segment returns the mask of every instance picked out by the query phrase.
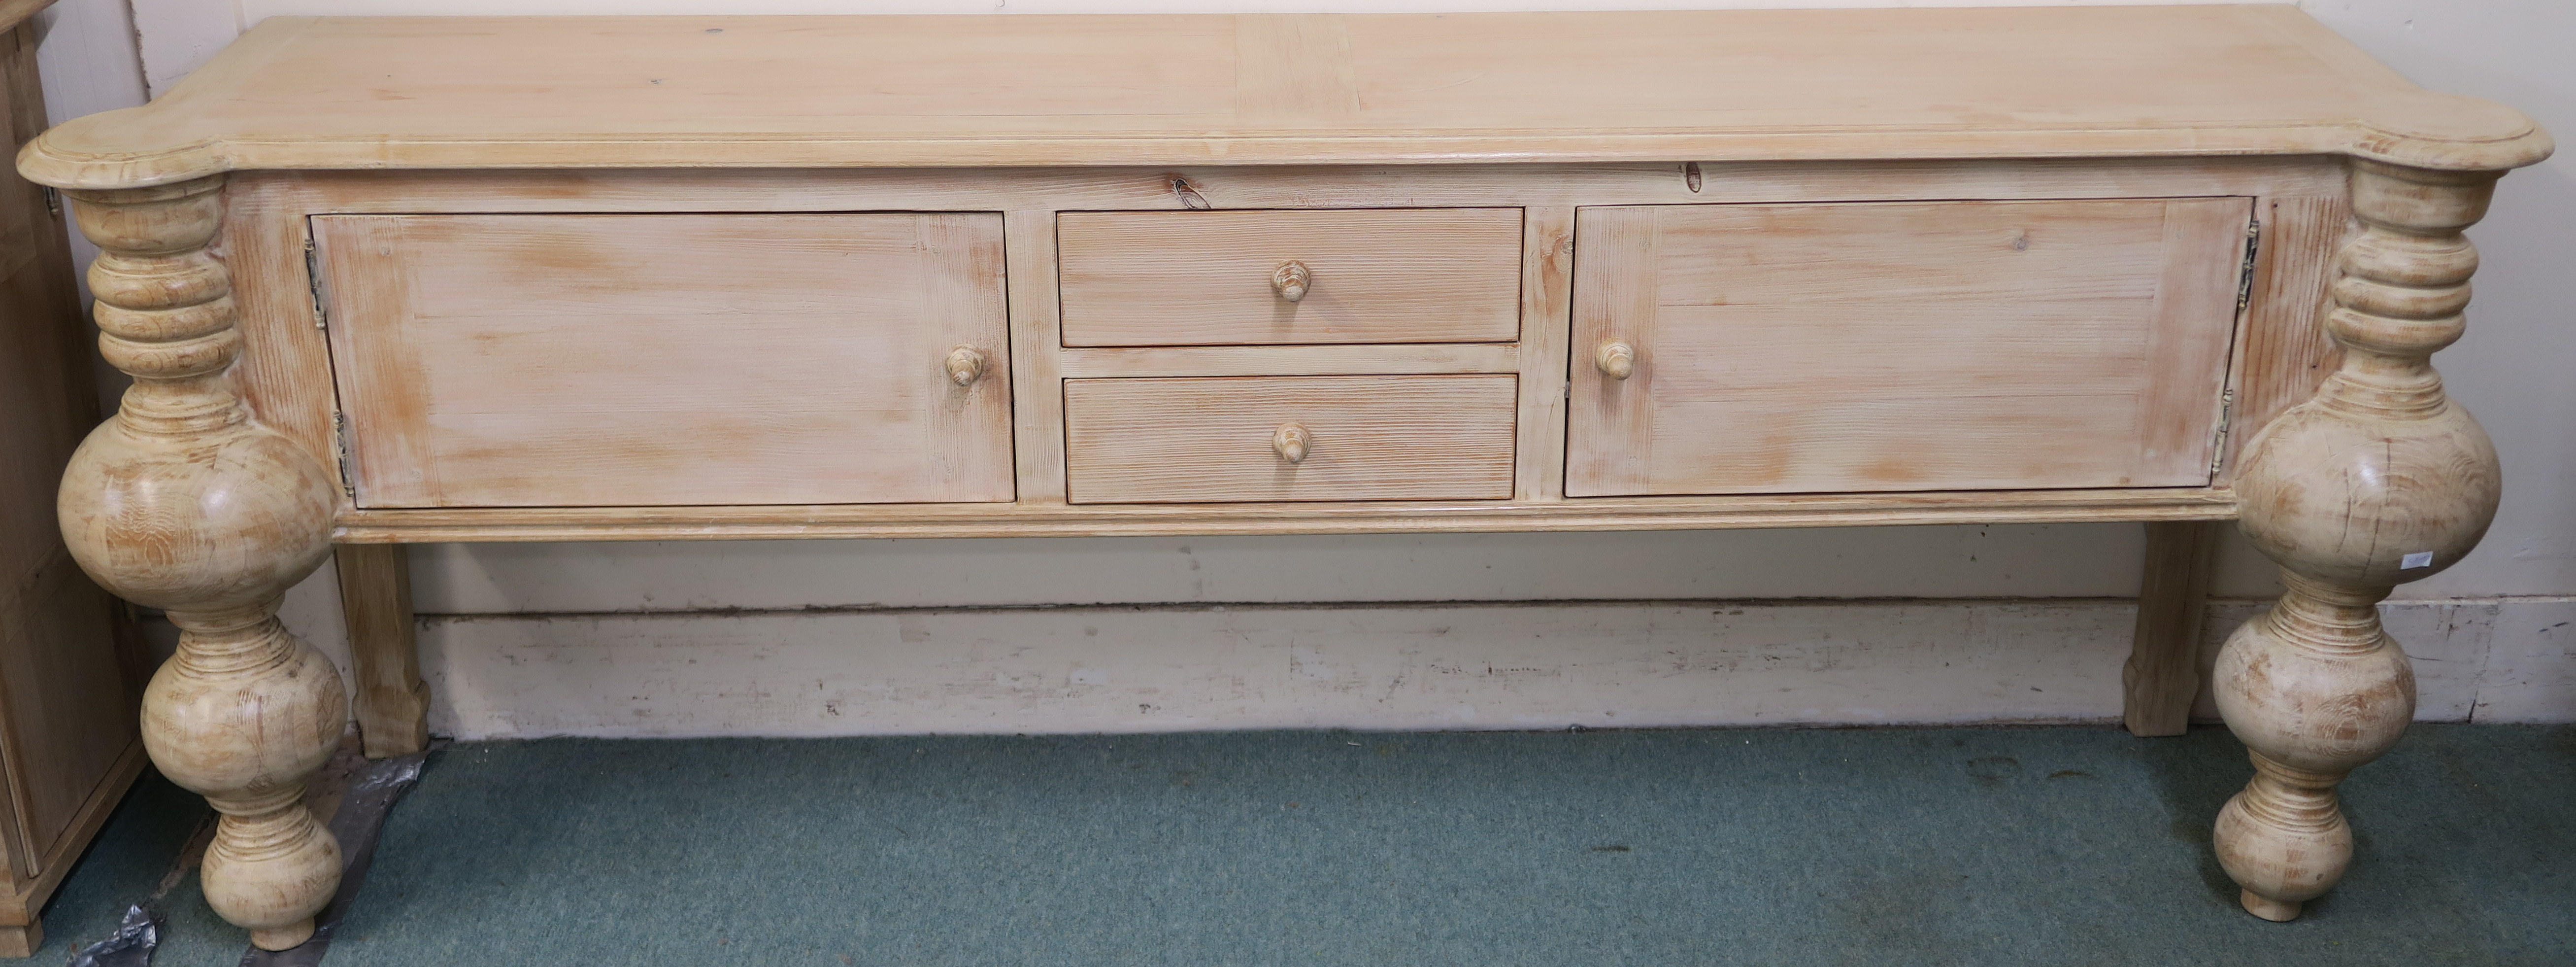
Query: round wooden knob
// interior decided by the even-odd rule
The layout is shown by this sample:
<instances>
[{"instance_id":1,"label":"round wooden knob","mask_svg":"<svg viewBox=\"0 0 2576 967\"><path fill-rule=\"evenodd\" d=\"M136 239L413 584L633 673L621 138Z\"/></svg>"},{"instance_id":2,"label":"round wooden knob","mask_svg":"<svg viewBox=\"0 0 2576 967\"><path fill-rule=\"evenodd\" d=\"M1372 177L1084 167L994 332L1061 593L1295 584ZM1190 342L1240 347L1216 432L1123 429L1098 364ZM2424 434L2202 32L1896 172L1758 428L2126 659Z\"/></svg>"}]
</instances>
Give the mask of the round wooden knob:
<instances>
[{"instance_id":1,"label":"round wooden knob","mask_svg":"<svg viewBox=\"0 0 2576 967\"><path fill-rule=\"evenodd\" d=\"M975 348L961 345L953 348L946 358L945 367L950 379L957 385L962 387L974 383L984 372L986 361L984 354Z\"/></svg>"},{"instance_id":2,"label":"round wooden knob","mask_svg":"<svg viewBox=\"0 0 2576 967\"><path fill-rule=\"evenodd\" d=\"M1306 456L1310 446L1310 436L1307 430L1298 423L1284 423L1275 430L1272 442L1275 451L1281 459L1291 464L1299 464Z\"/></svg>"},{"instance_id":3,"label":"round wooden knob","mask_svg":"<svg viewBox=\"0 0 2576 967\"><path fill-rule=\"evenodd\" d=\"M1272 286L1280 298L1293 303L1301 301L1311 286L1312 274L1308 267L1301 262L1292 260L1281 264L1275 269L1271 279Z\"/></svg>"},{"instance_id":4,"label":"round wooden knob","mask_svg":"<svg viewBox=\"0 0 2576 967\"><path fill-rule=\"evenodd\" d=\"M1604 343L1596 352L1595 359L1597 368L1612 379L1623 380L1630 378L1635 372L1636 353L1633 347L1623 342Z\"/></svg>"}]
</instances>

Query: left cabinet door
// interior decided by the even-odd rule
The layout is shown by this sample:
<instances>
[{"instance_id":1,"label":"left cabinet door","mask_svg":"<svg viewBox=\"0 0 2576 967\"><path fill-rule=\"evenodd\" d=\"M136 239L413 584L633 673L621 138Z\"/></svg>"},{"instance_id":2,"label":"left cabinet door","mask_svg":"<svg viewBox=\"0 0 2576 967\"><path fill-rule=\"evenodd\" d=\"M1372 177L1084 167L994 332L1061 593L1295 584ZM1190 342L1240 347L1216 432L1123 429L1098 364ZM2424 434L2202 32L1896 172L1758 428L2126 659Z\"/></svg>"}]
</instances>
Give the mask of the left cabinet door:
<instances>
[{"instance_id":1,"label":"left cabinet door","mask_svg":"<svg viewBox=\"0 0 2576 967\"><path fill-rule=\"evenodd\" d=\"M1014 499L1000 215L992 213L337 215L313 217L319 290L346 424L349 468L357 505L366 508L992 502Z\"/></svg>"}]
</instances>

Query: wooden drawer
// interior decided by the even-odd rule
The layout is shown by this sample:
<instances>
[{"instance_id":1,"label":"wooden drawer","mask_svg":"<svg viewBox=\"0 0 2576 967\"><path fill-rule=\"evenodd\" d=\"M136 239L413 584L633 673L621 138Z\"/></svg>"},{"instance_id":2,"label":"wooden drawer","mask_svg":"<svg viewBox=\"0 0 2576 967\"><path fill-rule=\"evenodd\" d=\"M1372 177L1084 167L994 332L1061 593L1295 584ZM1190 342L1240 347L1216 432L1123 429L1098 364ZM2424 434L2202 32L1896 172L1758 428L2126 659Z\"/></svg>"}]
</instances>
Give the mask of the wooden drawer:
<instances>
[{"instance_id":1,"label":"wooden drawer","mask_svg":"<svg viewBox=\"0 0 2576 967\"><path fill-rule=\"evenodd\" d=\"M1008 501L1014 499L999 215L969 214L559 215L373 215L314 217L333 359L352 442L349 465L359 507L589 506ZM962 385L948 371L960 347L982 355L984 370Z\"/></svg>"},{"instance_id":2,"label":"wooden drawer","mask_svg":"<svg viewBox=\"0 0 2576 967\"><path fill-rule=\"evenodd\" d=\"M1064 213L1058 222L1063 343L1068 346L1163 346L1513 341L1517 339L1522 217L1519 209L1392 209L1384 210ZM1291 264L1304 267L1305 289L1294 302L1278 283Z\"/></svg>"},{"instance_id":3,"label":"wooden drawer","mask_svg":"<svg viewBox=\"0 0 2576 967\"><path fill-rule=\"evenodd\" d=\"M1070 503L1135 503L1432 499L1506 499L1512 494L1516 376L1484 375L1078 379L1064 383ZM1289 425L1302 429L1304 451L1298 460L1282 437Z\"/></svg>"},{"instance_id":4,"label":"wooden drawer","mask_svg":"<svg viewBox=\"0 0 2576 967\"><path fill-rule=\"evenodd\" d=\"M1567 491L1570 496L2205 486L2211 477L2251 203L2243 198L2062 201L1604 207L1579 210ZM1625 379L1602 356L1613 345L1628 348Z\"/></svg>"}]
</instances>

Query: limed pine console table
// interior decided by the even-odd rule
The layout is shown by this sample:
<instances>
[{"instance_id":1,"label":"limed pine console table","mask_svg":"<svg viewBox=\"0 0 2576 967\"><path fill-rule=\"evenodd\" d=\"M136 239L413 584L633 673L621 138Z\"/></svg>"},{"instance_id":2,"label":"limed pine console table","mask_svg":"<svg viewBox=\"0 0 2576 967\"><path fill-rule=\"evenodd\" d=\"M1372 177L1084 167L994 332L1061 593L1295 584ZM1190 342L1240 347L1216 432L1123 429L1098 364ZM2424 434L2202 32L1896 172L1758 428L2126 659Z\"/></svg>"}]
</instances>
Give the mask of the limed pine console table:
<instances>
[{"instance_id":1,"label":"limed pine console table","mask_svg":"<svg viewBox=\"0 0 2576 967\"><path fill-rule=\"evenodd\" d=\"M2340 878L2352 849L2333 787L2396 742L2413 711L2412 675L2373 603L2468 552L2497 505L2496 454L2427 362L2461 333L2475 253L2464 239L2501 172L2545 157L2549 138L2512 109L2418 90L2289 6L1609 14L269 19L154 105L66 123L20 154L26 176L64 191L102 255L91 272L105 357L137 382L67 471L59 517L79 561L108 589L169 613L185 635L151 686L143 726L153 760L225 814L203 870L208 902L272 950L304 941L339 874L338 848L298 802L345 720L336 670L274 620L277 597L339 545L360 647L360 718L379 752L418 744L422 702L394 544L444 541L1669 529L1997 521L2145 521L2155 528L2129 714L2142 732L2180 728L2203 522L2233 519L2286 570L2287 597L2228 642L2214 688L2256 774L2218 816L2215 849L2254 914L2286 920Z\"/></svg>"}]
</instances>

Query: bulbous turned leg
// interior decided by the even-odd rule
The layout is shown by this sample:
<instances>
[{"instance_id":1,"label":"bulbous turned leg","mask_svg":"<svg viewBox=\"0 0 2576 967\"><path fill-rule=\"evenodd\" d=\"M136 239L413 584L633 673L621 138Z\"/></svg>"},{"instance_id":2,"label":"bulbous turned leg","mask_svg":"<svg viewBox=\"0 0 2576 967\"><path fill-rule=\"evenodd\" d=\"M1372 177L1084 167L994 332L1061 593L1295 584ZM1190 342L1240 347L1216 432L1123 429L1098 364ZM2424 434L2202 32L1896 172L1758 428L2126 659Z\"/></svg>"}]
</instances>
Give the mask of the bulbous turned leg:
<instances>
[{"instance_id":1,"label":"bulbous turned leg","mask_svg":"<svg viewBox=\"0 0 2576 967\"><path fill-rule=\"evenodd\" d=\"M2345 350L2344 360L2311 400L2281 415L2252 441L2236 484L2242 530L2285 571L2286 595L2230 638L2219 658L2214 689L2223 718L2249 749L2257 775L2220 813L2213 842L2223 867L2243 888L2243 906L2264 919L2286 921L2340 880L2352 856L2352 836L2334 790L2346 774L2391 749L2414 714L2411 664L2381 625L2375 606L2396 584L2432 575L2469 553L2491 522L2499 496L2497 459L2490 440L2467 411L2448 399L2428 358L2461 336L2476 252L2459 233L2483 213L2496 173L2423 171L2358 160L2351 163L2354 212L2365 227L2343 250L2326 329Z\"/></svg>"},{"instance_id":2,"label":"bulbous turned leg","mask_svg":"<svg viewBox=\"0 0 2576 967\"><path fill-rule=\"evenodd\" d=\"M299 945L314 931L313 917L336 889L341 866L340 848L300 801L306 779L327 760L346 719L345 697L335 669L319 652L284 631L272 600L222 611L169 613L183 633L181 650L156 673L145 694L144 741L155 763L173 782L205 796L221 816L201 872L207 901L227 921L252 929L254 945L277 951Z\"/></svg>"},{"instance_id":3,"label":"bulbous turned leg","mask_svg":"<svg viewBox=\"0 0 2576 967\"><path fill-rule=\"evenodd\" d=\"M2329 890L2348 866L2352 851L2352 833L2340 811L2334 787L2349 772L2392 749L2411 718L2416 701L2409 659L2379 627L2374 604L2387 592L2326 586L2292 573L2283 602L2233 634L2219 659L2216 697L2222 714L2248 748L2257 774L2221 811L2214 839L2222 867L2243 887L2244 908L2268 920L2294 919L2303 903Z\"/></svg>"},{"instance_id":4,"label":"bulbous turned leg","mask_svg":"<svg viewBox=\"0 0 2576 967\"><path fill-rule=\"evenodd\" d=\"M57 516L76 561L103 587L133 602L165 610L182 631L177 652L154 676L144 699L142 739L156 764L175 783L204 795L222 816L201 873L209 905L267 950L294 948L312 934L314 916L335 892L340 872L339 847L300 802L304 784L329 756L346 721L345 696L329 660L286 632L274 616L279 595L317 567L327 552L336 491L328 472L310 452L253 420L230 383L229 368L240 350L228 275L204 249L220 224L220 177L151 188L69 192L80 228L104 250L90 271L103 356L136 379L115 417L91 433L66 467Z\"/></svg>"}]
</instances>

